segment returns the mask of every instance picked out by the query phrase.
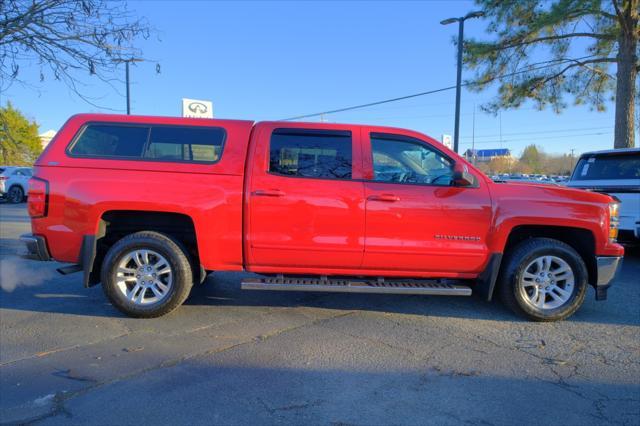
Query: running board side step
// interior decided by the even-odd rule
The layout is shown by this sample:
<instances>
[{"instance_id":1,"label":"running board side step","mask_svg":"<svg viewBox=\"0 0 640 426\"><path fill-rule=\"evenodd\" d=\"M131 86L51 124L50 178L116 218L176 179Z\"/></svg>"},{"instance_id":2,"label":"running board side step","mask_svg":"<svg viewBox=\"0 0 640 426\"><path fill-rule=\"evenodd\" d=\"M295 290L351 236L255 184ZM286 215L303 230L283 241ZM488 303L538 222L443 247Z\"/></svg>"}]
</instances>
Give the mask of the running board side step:
<instances>
[{"instance_id":1,"label":"running board side step","mask_svg":"<svg viewBox=\"0 0 640 426\"><path fill-rule=\"evenodd\" d=\"M374 279L343 279L323 277L314 277L306 278L279 276L275 277L244 279L241 283L241 289L246 290L306 291L355 293L390 294L431 295L458 296L471 296L473 290L465 285L455 284L448 280L386 280L382 278Z\"/></svg>"}]
</instances>

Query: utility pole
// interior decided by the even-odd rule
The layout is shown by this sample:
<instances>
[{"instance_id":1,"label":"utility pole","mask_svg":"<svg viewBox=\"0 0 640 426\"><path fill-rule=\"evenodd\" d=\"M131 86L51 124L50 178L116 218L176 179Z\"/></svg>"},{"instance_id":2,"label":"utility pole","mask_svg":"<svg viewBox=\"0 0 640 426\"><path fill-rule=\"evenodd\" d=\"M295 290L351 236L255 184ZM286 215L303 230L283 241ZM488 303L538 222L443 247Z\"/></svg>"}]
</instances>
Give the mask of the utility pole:
<instances>
[{"instance_id":1,"label":"utility pole","mask_svg":"<svg viewBox=\"0 0 640 426\"><path fill-rule=\"evenodd\" d=\"M459 23L457 44L458 49L457 54L457 68L456 91L455 123L454 134L454 151L458 154L459 146L460 102L461 98L461 85L462 65L464 30L464 21L471 18L476 18L484 16L484 12L479 11L469 13L463 17L446 19L440 22L443 25L447 25L455 22Z\"/></svg>"},{"instance_id":2,"label":"utility pole","mask_svg":"<svg viewBox=\"0 0 640 426\"><path fill-rule=\"evenodd\" d=\"M126 111L127 115L130 115L130 90L129 69L129 61L125 61L126 69Z\"/></svg>"},{"instance_id":3,"label":"utility pole","mask_svg":"<svg viewBox=\"0 0 640 426\"><path fill-rule=\"evenodd\" d=\"M476 163L476 159L475 142L475 115L476 109L475 104L474 102L473 109L472 130L472 163L475 167Z\"/></svg>"},{"instance_id":4,"label":"utility pole","mask_svg":"<svg viewBox=\"0 0 640 426\"><path fill-rule=\"evenodd\" d=\"M500 148L503 148L502 131L502 124L501 113L501 109L499 112L499 140Z\"/></svg>"},{"instance_id":5,"label":"utility pole","mask_svg":"<svg viewBox=\"0 0 640 426\"><path fill-rule=\"evenodd\" d=\"M574 167L574 153L575 149L572 148L570 149L571 153L571 167L570 174L573 171Z\"/></svg>"},{"instance_id":6,"label":"utility pole","mask_svg":"<svg viewBox=\"0 0 640 426\"><path fill-rule=\"evenodd\" d=\"M113 62L120 63L125 62L125 73L126 95L126 112L129 116L131 112L130 103L131 105L130 98L130 62L141 62L145 60L138 58L132 58L126 59L117 59Z\"/></svg>"}]
</instances>

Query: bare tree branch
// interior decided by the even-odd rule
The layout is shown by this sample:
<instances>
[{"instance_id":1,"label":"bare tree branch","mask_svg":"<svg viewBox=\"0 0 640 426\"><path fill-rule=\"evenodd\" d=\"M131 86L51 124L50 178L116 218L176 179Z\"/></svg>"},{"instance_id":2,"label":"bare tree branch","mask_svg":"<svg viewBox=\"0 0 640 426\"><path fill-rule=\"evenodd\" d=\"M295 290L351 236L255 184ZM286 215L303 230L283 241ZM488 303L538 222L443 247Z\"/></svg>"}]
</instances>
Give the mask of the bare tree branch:
<instances>
[{"instance_id":1,"label":"bare tree branch","mask_svg":"<svg viewBox=\"0 0 640 426\"><path fill-rule=\"evenodd\" d=\"M31 67L33 63L39 64L40 81L50 77L61 81L84 100L90 103L86 95L81 94L79 84L84 76L91 75L111 85L118 65L122 60L141 57L142 53L136 46L137 40L149 38L151 30L146 20L135 16L127 7L125 1L99 0L0 0L0 87L10 86L13 81L22 82L19 76L24 68Z\"/></svg>"}]
</instances>

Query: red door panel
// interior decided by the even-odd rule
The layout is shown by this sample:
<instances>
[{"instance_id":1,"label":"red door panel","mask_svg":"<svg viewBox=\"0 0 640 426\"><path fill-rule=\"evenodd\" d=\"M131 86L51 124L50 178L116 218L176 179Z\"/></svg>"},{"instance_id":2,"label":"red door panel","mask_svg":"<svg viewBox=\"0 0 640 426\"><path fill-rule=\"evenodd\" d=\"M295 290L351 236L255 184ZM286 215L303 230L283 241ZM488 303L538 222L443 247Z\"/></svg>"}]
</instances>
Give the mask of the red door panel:
<instances>
[{"instance_id":1,"label":"red door panel","mask_svg":"<svg viewBox=\"0 0 640 426\"><path fill-rule=\"evenodd\" d=\"M247 187L249 192L245 195L248 216L245 248L250 269L267 273L272 266L274 272L293 272L302 268L312 268L316 270L336 268L353 269L360 267L364 250L364 185L361 180L362 172L361 149L359 143L359 128L355 126L321 125L315 126L309 131L337 131L350 133L352 164L351 177L334 179L313 177L318 161L329 161L333 152L330 146L326 151L316 147L306 150L292 149L282 154L281 163L290 168L281 172L289 175L283 175L270 169L270 141L274 130L295 129L309 130L310 125L303 125L295 123L261 123L256 130L254 148L248 164L253 166ZM305 135L297 136L293 130L293 135L287 135L288 141ZM312 176L300 176L305 173ZM345 167L337 166L343 171Z\"/></svg>"},{"instance_id":2,"label":"red door panel","mask_svg":"<svg viewBox=\"0 0 640 426\"><path fill-rule=\"evenodd\" d=\"M363 187L362 182L335 182L274 176L264 176L255 182L255 188L268 188L267 190L255 189L251 195L252 212L251 219L251 237L250 242L254 266L329 267L356 268L362 262L364 226Z\"/></svg>"},{"instance_id":3,"label":"red door panel","mask_svg":"<svg viewBox=\"0 0 640 426\"><path fill-rule=\"evenodd\" d=\"M365 183L366 214L365 251L362 267L368 269L396 271L416 271L419 275L463 276L481 271L488 258L487 239L492 219L490 195L485 183L481 181L477 187L454 187L450 183L452 172L434 157L441 158L452 167L456 159L425 140L425 136L400 130L398 135L373 133L374 129L363 129L363 146L365 162L365 176L371 180ZM420 147L406 152L397 145ZM422 147L426 150L425 155L420 155Z\"/></svg>"},{"instance_id":4,"label":"red door panel","mask_svg":"<svg viewBox=\"0 0 640 426\"><path fill-rule=\"evenodd\" d=\"M442 272L456 272L465 273L479 271L487 259L486 238L491 218L491 208L486 188L474 188L436 187L369 182L365 184L366 208L366 227L365 252L363 268L373 269L417 271L433 273Z\"/></svg>"}]
</instances>

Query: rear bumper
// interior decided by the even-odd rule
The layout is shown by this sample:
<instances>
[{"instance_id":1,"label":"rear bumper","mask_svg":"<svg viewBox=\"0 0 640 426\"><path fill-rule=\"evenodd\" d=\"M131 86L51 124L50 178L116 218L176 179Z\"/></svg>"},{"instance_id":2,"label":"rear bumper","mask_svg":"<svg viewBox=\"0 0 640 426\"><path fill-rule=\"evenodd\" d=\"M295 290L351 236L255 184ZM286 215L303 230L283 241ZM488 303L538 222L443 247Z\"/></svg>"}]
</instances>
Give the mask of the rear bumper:
<instances>
[{"instance_id":1,"label":"rear bumper","mask_svg":"<svg viewBox=\"0 0 640 426\"><path fill-rule=\"evenodd\" d=\"M28 258L44 261L48 261L52 260L47 248L45 238L41 236L30 234L25 234L20 237L20 241L21 241L26 245L28 253Z\"/></svg>"},{"instance_id":2,"label":"rear bumper","mask_svg":"<svg viewBox=\"0 0 640 426\"><path fill-rule=\"evenodd\" d=\"M622 262L622 257L596 257L597 275L597 279L595 284L596 294L596 300L606 300L607 296L607 291L621 266Z\"/></svg>"}]
</instances>

